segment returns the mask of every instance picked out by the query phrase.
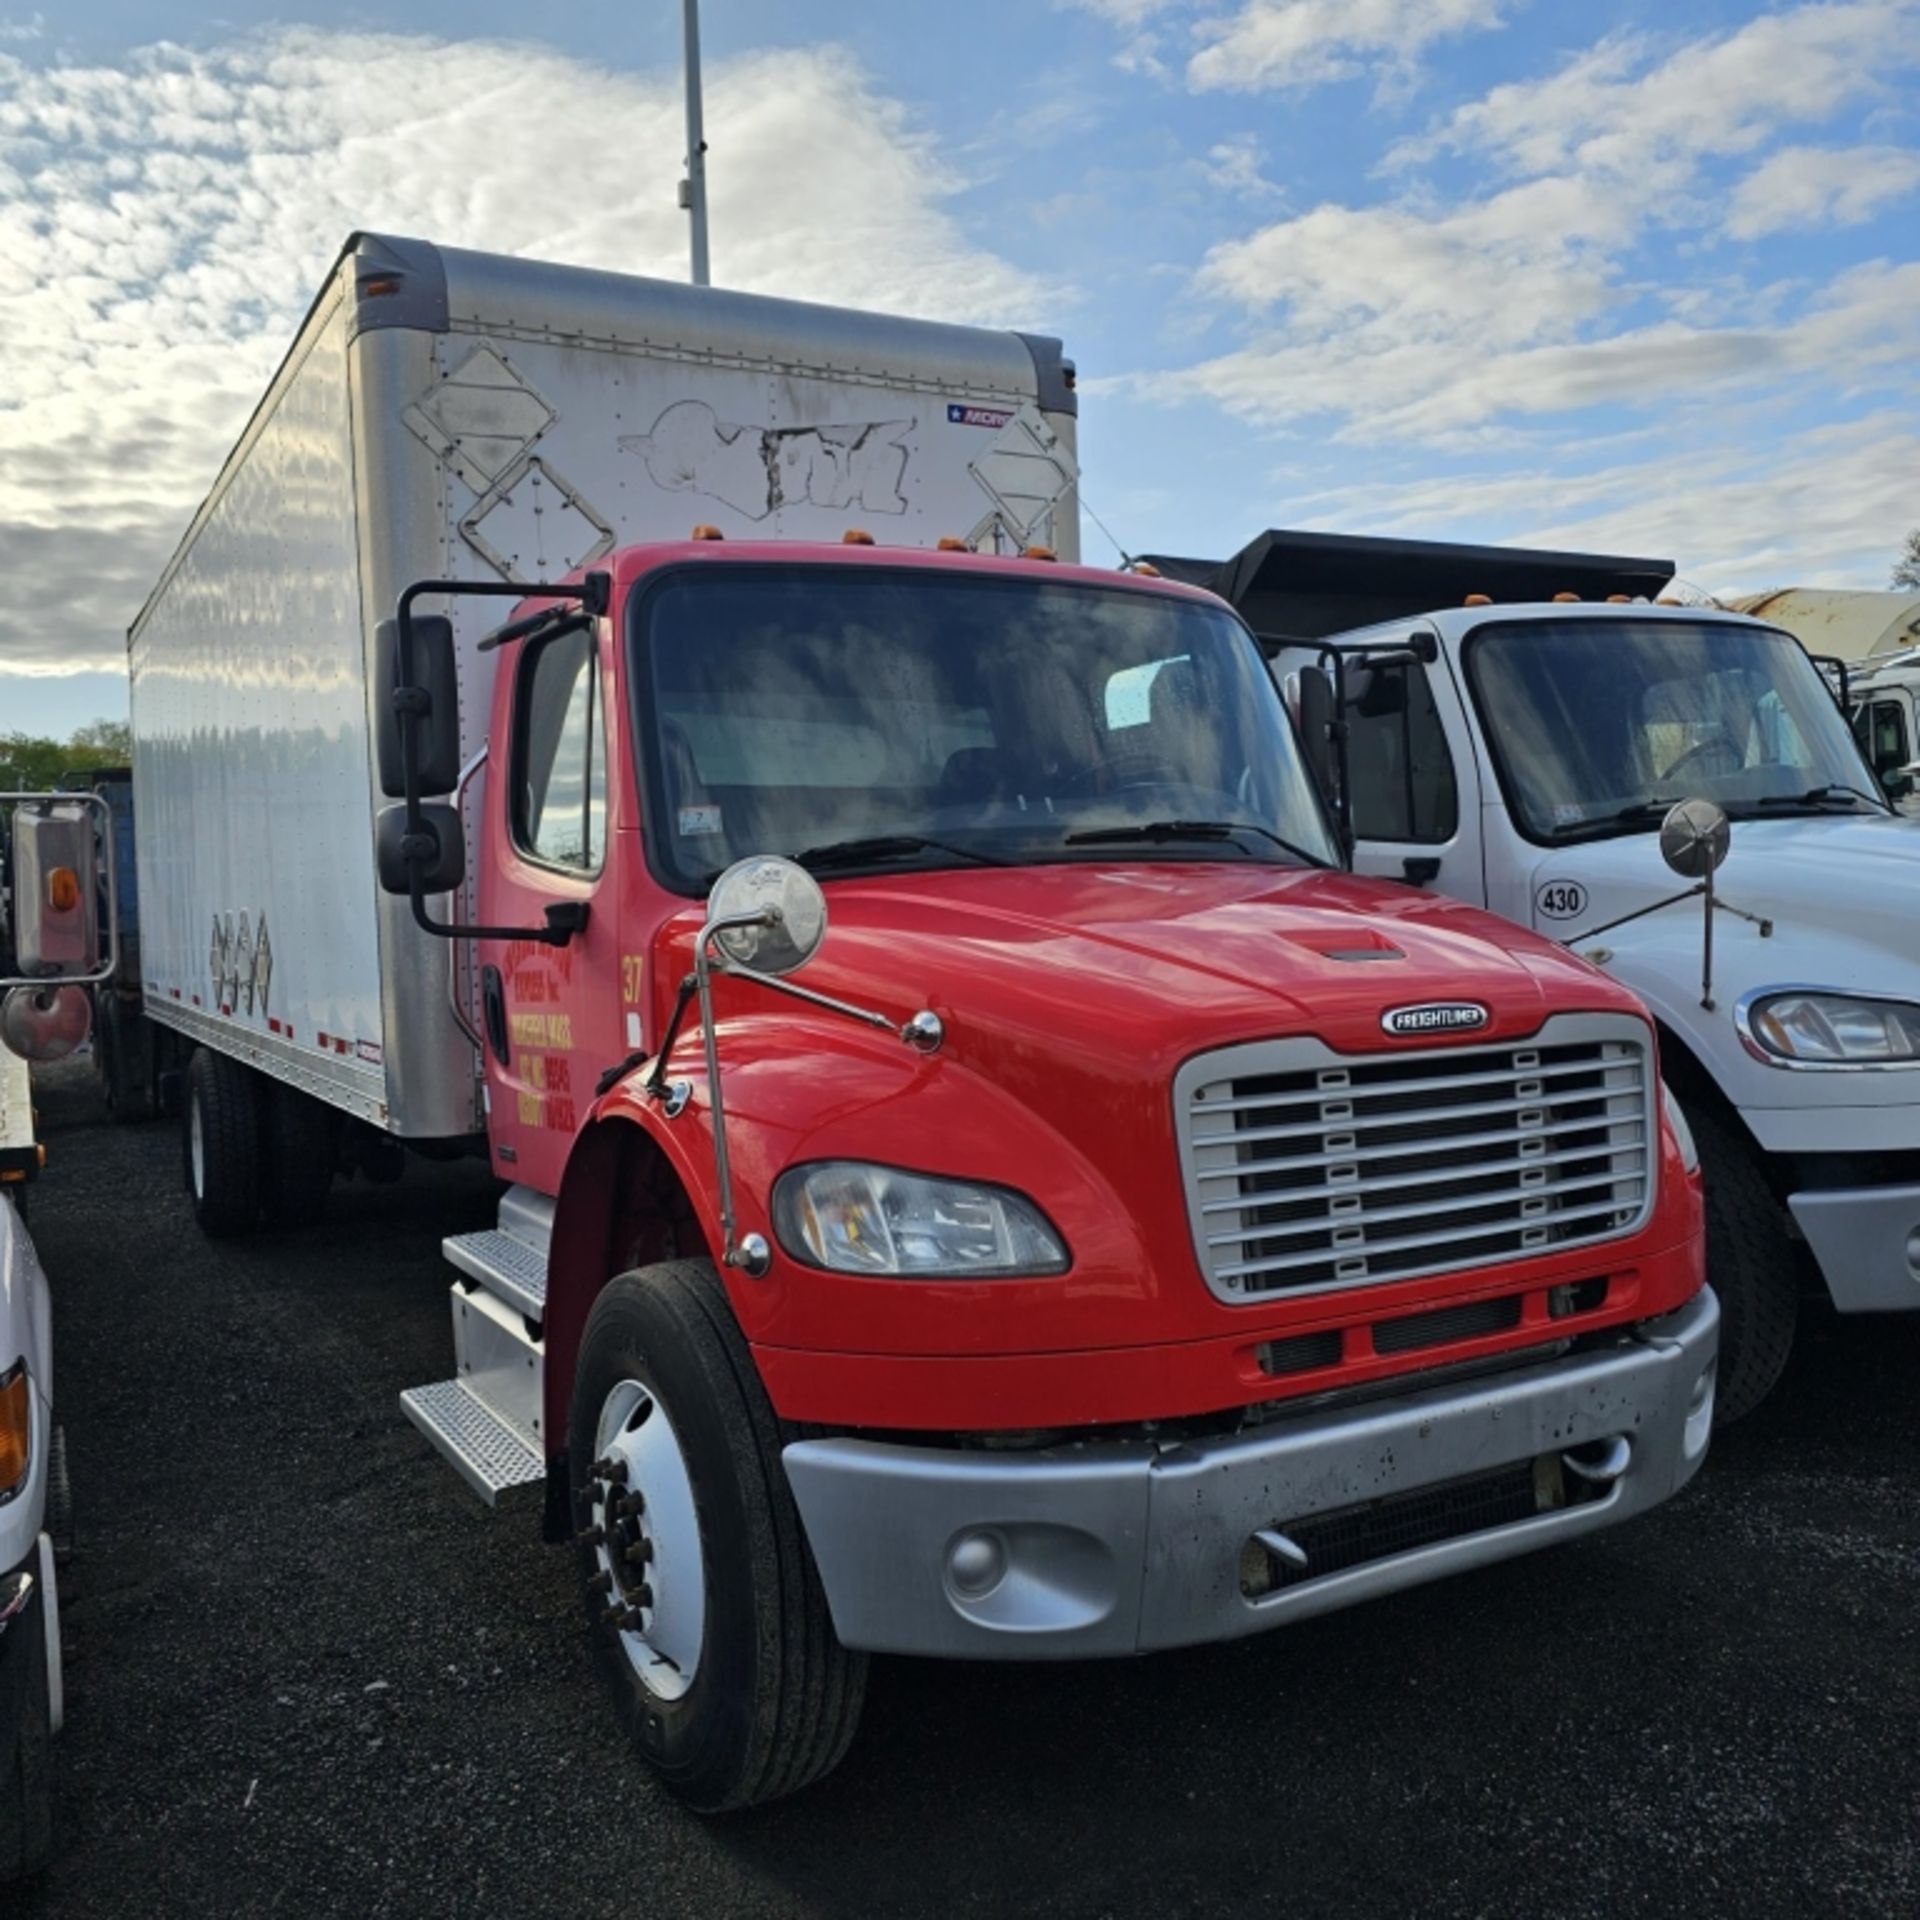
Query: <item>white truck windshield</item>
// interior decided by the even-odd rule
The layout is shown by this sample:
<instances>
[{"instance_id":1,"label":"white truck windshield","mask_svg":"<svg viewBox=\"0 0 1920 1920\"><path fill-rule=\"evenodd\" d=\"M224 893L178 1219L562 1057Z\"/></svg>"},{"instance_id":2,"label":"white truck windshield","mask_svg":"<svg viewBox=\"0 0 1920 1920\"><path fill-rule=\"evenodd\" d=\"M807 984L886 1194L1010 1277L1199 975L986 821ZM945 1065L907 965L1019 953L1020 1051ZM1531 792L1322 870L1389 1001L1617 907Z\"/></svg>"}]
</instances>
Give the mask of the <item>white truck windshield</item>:
<instances>
[{"instance_id":1,"label":"white truck windshield","mask_svg":"<svg viewBox=\"0 0 1920 1920\"><path fill-rule=\"evenodd\" d=\"M1509 804L1522 830L1538 841L1561 841L1603 833L1652 829L1677 799L1705 796L1736 817L1832 809L1880 808L1874 782L1839 707L1801 647L1785 635L1729 622L1570 618L1488 626L1471 637L1466 650L1467 675Z\"/></svg>"},{"instance_id":2,"label":"white truck windshield","mask_svg":"<svg viewBox=\"0 0 1920 1920\"><path fill-rule=\"evenodd\" d=\"M1100 858L1257 859L1337 864L1338 852L1281 704L1248 632L1223 610L1154 593L913 570L703 566L639 591L634 622L653 858L667 882L694 891L747 852L780 852L825 868Z\"/></svg>"}]
</instances>

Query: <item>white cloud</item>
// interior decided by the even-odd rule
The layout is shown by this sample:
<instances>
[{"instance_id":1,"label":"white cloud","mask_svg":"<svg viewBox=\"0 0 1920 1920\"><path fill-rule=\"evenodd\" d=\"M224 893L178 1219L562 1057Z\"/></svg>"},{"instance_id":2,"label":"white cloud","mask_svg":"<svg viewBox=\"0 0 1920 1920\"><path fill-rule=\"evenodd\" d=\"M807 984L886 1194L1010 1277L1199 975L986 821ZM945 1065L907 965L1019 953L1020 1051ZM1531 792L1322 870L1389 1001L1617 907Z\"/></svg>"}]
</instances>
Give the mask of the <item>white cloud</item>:
<instances>
[{"instance_id":1,"label":"white cloud","mask_svg":"<svg viewBox=\"0 0 1920 1920\"><path fill-rule=\"evenodd\" d=\"M1224 191L1248 200L1272 199L1282 191L1263 175L1264 154L1258 138L1251 134L1238 134L1212 145L1203 166L1209 182Z\"/></svg>"},{"instance_id":2,"label":"white cloud","mask_svg":"<svg viewBox=\"0 0 1920 1920\"><path fill-rule=\"evenodd\" d=\"M1228 17L1203 21L1197 30L1206 42L1187 64L1188 81L1196 90L1299 90L1350 78L1376 68L1403 76L1432 44L1471 31L1487 30L1502 25L1502 0L1243 0L1239 10Z\"/></svg>"},{"instance_id":3,"label":"white cloud","mask_svg":"<svg viewBox=\"0 0 1920 1920\"><path fill-rule=\"evenodd\" d=\"M1124 69L1172 77L1162 56L1169 36L1158 27L1176 13L1190 15L1183 33L1192 50L1183 71L1192 91L1298 91L1374 73L1386 84L1405 85L1425 51L1442 40L1502 26L1506 0L1241 0L1225 13L1211 0L1056 0L1056 4L1096 15L1126 35L1114 62Z\"/></svg>"},{"instance_id":4,"label":"white cloud","mask_svg":"<svg viewBox=\"0 0 1920 1920\"><path fill-rule=\"evenodd\" d=\"M1607 176L1642 197L1685 183L1700 159L1753 152L1787 127L1823 123L1849 104L1884 92L1895 75L1920 67L1920 0L1852 0L1852 4L1812 4L1761 15L1735 30L1678 45L1646 34L1610 35L1548 77L1505 84L1454 112L1434 133L1401 145L1391 158L1402 166L1445 150L1483 153L1515 172L1531 175L1576 171Z\"/></svg>"},{"instance_id":5,"label":"white cloud","mask_svg":"<svg viewBox=\"0 0 1920 1920\"><path fill-rule=\"evenodd\" d=\"M284 30L205 52L153 46L116 65L37 65L0 53L0 576L9 586L0 622L0 670L96 669L122 660L121 634L251 408L340 242L355 227L422 235L441 242L684 278L687 232L673 198L685 142L677 77L613 73L526 45ZM843 51L821 49L758 54L710 68L707 108L715 269L724 284L899 312L1007 323L1040 319L1052 298L1034 279L970 240L945 204L957 183L909 116Z\"/></svg>"},{"instance_id":6,"label":"white cloud","mask_svg":"<svg viewBox=\"0 0 1920 1920\"><path fill-rule=\"evenodd\" d=\"M1820 148L1797 146L1779 149L1737 185L1731 199L1726 230L1737 239L1751 239L1786 230L1861 224L1886 206L1920 189L1920 151L1887 146Z\"/></svg>"}]
</instances>

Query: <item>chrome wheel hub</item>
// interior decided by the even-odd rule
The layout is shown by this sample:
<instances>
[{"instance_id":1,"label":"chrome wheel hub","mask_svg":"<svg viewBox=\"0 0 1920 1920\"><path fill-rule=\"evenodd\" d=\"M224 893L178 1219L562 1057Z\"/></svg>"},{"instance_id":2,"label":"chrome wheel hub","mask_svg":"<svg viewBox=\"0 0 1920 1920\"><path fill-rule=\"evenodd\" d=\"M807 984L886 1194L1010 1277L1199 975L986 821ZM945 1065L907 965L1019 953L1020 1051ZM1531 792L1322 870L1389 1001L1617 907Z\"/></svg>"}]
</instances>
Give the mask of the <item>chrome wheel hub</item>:
<instances>
[{"instance_id":1,"label":"chrome wheel hub","mask_svg":"<svg viewBox=\"0 0 1920 1920\"><path fill-rule=\"evenodd\" d=\"M636 1380L619 1383L603 1401L587 1490L588 1532L597 1564L593 1585L603 1598L602 1623L614 1633L641 1683L661 1700L678 1700L694 1682L704 1638L705 1586L701 1537L689 1470L669 1413L656 1392Z\"/></svg>"}]
</instances>

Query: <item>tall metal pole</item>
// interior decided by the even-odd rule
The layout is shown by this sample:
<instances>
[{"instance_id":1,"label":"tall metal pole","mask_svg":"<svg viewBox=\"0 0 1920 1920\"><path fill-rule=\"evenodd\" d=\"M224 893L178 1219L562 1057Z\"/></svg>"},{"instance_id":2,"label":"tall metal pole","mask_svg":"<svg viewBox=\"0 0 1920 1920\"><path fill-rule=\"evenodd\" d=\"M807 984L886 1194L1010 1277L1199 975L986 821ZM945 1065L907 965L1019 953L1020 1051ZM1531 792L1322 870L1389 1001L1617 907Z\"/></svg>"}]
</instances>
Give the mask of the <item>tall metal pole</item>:
<instances>
[{"instance_id":1,"label":"tall metal pole","mask_svg":"<svg viewBox=\"0 0 1920 1920\"><path fill-rule=\"evenodd\" d=\"M705 168L706 145L703 134L699 43L698 0L683 0L683 26L687 138L687 177L682 186L682 202L691 217L691 279L696 286L710 285Z\"/></svg>"}]
</instances>

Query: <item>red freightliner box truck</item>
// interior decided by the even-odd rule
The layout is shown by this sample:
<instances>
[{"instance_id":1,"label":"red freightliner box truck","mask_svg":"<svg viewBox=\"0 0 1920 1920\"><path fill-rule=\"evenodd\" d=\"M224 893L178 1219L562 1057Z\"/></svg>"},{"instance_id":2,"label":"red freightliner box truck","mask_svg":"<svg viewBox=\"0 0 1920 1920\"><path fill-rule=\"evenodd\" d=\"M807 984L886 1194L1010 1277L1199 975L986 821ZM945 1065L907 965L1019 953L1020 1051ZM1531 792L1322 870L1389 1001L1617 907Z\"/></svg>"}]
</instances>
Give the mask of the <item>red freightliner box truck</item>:
<instances>
[{"instance_id":1,"label":"red freightliner box truck","mask_svg":"<svg viewBox=\"0 0 1920 1920\"><path fill-rule=\"evenodd\" d=\"M145 1008L178 1070L188 1192L211 1233L311 1218L343 1173L390 1173L404 1151L483 1154L506 1187L494 1228L451 1239L454 1371L403 1396L406 1414L478 1493L541 1487L549 1537L570 1541L600 1676L640 1752L696 1807L750 1805L817 1779L853 1737L870 1651L1016 1660L1122 1654L1244 1635L1612 1525L1668 1497L1696 1472L1709 1441L1717 1331L1694 1160L1636 1000L1556 945L1459 904L1350 874L1248 629L1209 593L1075 564L1074 392L1058 344L356 236L130 635Z\"/></svg>"}]
</instances>

